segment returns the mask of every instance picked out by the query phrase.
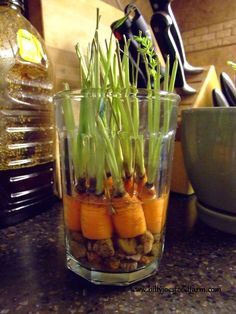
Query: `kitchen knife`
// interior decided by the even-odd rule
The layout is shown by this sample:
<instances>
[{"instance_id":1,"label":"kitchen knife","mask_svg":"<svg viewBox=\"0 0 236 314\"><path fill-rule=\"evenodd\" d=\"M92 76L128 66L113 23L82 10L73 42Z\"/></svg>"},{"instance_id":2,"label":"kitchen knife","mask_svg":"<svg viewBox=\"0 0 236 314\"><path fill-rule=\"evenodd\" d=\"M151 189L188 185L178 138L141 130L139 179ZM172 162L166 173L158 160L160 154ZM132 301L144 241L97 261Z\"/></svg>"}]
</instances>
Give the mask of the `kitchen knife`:
<instances>
[{"instance_id":1,"label":"kitchen knife","mask_svg":"<svg viewBox=\"0 0 236 314\"><path fill-rule=\"evenodd\" d=\"M171 2L174 0L150 0L151 5L153 9L154 13L158 11L162 11L169 15L171 17L172 23L170 27L170 30L174 40L180 56L183 66L183 68L186 74L195 74L203 72L203 68L199 67L195 67L191 65L187 62L184 46L179 28L173 12L171 6Z\"/></svg>"},{"instance_id":2,"label":"kitchen knife","mask_svg":"<svg viewBox=\"0 0 236 314\"><path fill-rule=\"evenodd\" d=\"M229 107L229 104L227 100L224 95L220 89L214 88L216 89L213 89L212 93L213 103L214 107Z\"/></svg>"},{"instance_id":3,"label":"kitchen knife","mask_svg":"<svg viewBox=\"0 0 236 314\"><path fill-rule=\"evenodd\" d=\"M172 24L172 20L169 15L162 11L157 11L152 17L150 23L154 33L156 39L163 56L166 61L167 55L169 55L170 61L170 69L172 69L174 62L176 56L179 64L176 77L176 81L175 86L181 89L183 94L188 95L196 93L196 90L189 86L185 79L185 75L180 56L174 40L170 30Z\"/></svg>"},{"instance_id":4,"label":"kitchen knife","mask_svg":"<svg viewBox=\"0 0 236 314\"><path fill-rule=\"evenodd\" d=\"M228 74L224 72L223 71L220 75L220 82L222 91L230 106L236 106L236 88L234 84Z\"/></svg>"}]
</instances>

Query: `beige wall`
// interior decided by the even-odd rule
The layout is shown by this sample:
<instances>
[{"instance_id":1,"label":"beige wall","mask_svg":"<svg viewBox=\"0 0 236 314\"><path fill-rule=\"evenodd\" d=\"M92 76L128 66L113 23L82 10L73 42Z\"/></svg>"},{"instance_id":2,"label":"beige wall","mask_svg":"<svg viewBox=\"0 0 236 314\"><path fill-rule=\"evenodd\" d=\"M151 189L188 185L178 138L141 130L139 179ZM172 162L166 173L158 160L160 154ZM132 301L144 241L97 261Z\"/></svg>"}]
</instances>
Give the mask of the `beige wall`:
<instances>
[{"instance_id":1,"label":"beige wall","mask_svg":"<svg viewBox=\"0 0 236 314\"><path fill-rule=\"evenodd\" d=\"M104 42L105 38L109 38L111 32L110 25L114 20L123 16L122 12L114 7L100 0L41 0L45 42L47 46L49 54L53 63L56 80L56 91L61 90L64 82L68 82L72 88L80 88L79 75L79 66L75 51L75 45L79 42L85 53L88 45L91 41L93 37L96 24L96 8L99 7L102 18L100 24L100 36L101 42Z\"/></svg>"},{"instance_id":2,"label":"beige wall","mask_svg":"<svg viewBox=\"0 0 236 314\"><path fill-rule=\"evenodd\" d=\"M196 65L207 65L211 64L215 65L218 76L223 71L227 72L233 79L234 73L232 69L226 63L228 59L236 62L236 0L175 0L173 3L173 9L180 27L187 55L189 61Z\"/></svg>"},{"instance_id":3,"label":"beige wall","mask_svg":"<svg viewBox=\"0 0 236 314\"><path fill-rule=\"evenodd\" d=\"M232 19L236 18L236 0L174 0L172 4L173 9L177 15L178 21L181 26L182 31L187 31L192 29L199 28L210 25L220 23L223 21L229 21Z\"/></svg>"}]
</instances>

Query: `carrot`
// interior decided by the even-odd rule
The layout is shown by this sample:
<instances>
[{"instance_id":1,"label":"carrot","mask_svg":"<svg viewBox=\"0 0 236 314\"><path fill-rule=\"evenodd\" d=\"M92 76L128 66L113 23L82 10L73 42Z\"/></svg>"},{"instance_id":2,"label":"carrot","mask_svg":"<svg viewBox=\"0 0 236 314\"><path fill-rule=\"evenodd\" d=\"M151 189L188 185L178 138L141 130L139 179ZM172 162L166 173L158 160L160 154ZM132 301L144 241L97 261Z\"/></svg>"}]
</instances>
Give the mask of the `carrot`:
<instances>
[{"instance_id":1,"label":"carrot","mask_svg":"<svg viewBox=\"0 0 236 314\"><path fill-rule=\"evenodd\" d=\"M133 176L129 176L129 177L124 178L123 183L124 181L124 187L127 193L131 196L133 195L134 191L134 181Z\"/></svg>"},{"instance_id":2,"label":"carrot","mask_svg":"<svg viewBox=\"0 0 236 314\"><path fill-rule=\"evenodd\" d=\"M151 233L161 233L163 229L165 222L167 203L168 198L162 196L162 197L157 198L156 193L155 187L149 188L146 184L139 195L140 200L142 201L142 205L146 222L147 228Z\"/></svg>"},{"instance_id":3,"label":"carrot","mask_svg":"<svg viewBox=\"0 0 236 314\"><path fill-rule=\"evenodd\" d=\"M102 197L97 196L93 195L89 195L85 202L81 202L81 227L83 236L88 239L93 240L99 240L111 238L113 230L111 216L109 213L109 207L107 201Z\"/></svg>"},{"instance_id":4,"label":"carrot","mask_svg":"<svg viewBox=\"0 0 236 314\"><path fill-rule=\"evenodd\" d=\"M104 179L104 186L107 191L109 191L110 195L112 193L113 185L113 183L112 176L108 176L106 179L105 181Z\"/></svg>"},{"instance_id":5,"label":"carrot","mask_svg":"<svg viewBox=\"0 0 236 314\"><path fill-rule=\"evenodd\" d=\"M79 198L68 196L70 195L64 195L63 197L64 213L64 217L65 225L66 225L68 229L75 231L80 231L81 229L80 213L81 205L81 201Z\"/></svg>"},{"instance_id":6,"label":"carrot","mask_svg":"<svg viewBox=\"0 0 236 314\"><path fill-rule=\"evenodd\" d=\"M167 194L163 194L163 197L165 201L164 204L164 213L162 221L162 229L163 229L166 223L167 214L167 210L169 198L169 193Z\"/></svg>"},{"instance_id":7,"label":"carrot","mask_svg":"<svg viewBox=\"0 0 236 314\"><path fill-rule=\"evenodd\" d=\"M147 176L145 175L141 176L143 177L138 177L137 180L137 191L138 195L141 193L144 186L147 181Z\"/></svg>"},{"instance_id":8,"label":"carrot","mask_svg":"<svg viewBox=\"0 0 236 314\"><path fill-rule=\"evenodd\" d=\"M124 238L130 238L135 237L142 234L146 231L146 224L144 215L141 203L136 196L131 197L127 192L121 197L114 197L112 203L116 213L112 216L112 220L116 231L119 237Z\"/></svg>"}]
</instances>

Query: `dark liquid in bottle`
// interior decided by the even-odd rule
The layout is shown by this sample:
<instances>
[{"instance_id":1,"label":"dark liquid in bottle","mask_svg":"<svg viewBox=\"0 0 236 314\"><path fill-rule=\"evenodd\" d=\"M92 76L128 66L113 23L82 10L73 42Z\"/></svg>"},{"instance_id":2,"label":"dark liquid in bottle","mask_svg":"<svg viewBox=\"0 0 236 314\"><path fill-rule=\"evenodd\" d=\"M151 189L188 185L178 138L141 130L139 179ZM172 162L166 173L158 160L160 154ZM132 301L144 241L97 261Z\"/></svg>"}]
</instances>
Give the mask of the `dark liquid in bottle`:
<instances>
[{"instance_id":1,"label":"dark liquid in bottle","mask_svg":"<svg viewBox=\"0 0 236 314\"><path fill-rule=\"evenodd\" d=\"M10 225L16 223L45 210L49 208L50 204L55 200L53 188L54 178L54 162L48 162L48 163L37 165L36 166L7 170L0 170L0 176L1 180L0 185L0 227Z\"/></svg>"}]
</instances>

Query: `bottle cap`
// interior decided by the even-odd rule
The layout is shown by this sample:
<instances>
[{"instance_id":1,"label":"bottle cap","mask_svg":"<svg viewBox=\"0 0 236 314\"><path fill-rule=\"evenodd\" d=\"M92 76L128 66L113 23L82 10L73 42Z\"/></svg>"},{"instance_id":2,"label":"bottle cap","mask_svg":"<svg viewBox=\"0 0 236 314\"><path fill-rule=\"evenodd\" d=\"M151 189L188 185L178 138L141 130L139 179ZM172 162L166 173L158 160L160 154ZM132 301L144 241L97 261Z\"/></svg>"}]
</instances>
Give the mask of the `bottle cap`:
<instances>
[{"instance_id":1,"label":"bottle cap","mask_svg":"<svg viewBox=\"0 0 236 314\"><path fill-rule=\"evenodd\" d=\"M10 4L14 5L18 7L19 7L23 12L25 8L24 5L24 1L22 0L0 0L0 5L5 4Z\"/></svg>"}]
</instances>

